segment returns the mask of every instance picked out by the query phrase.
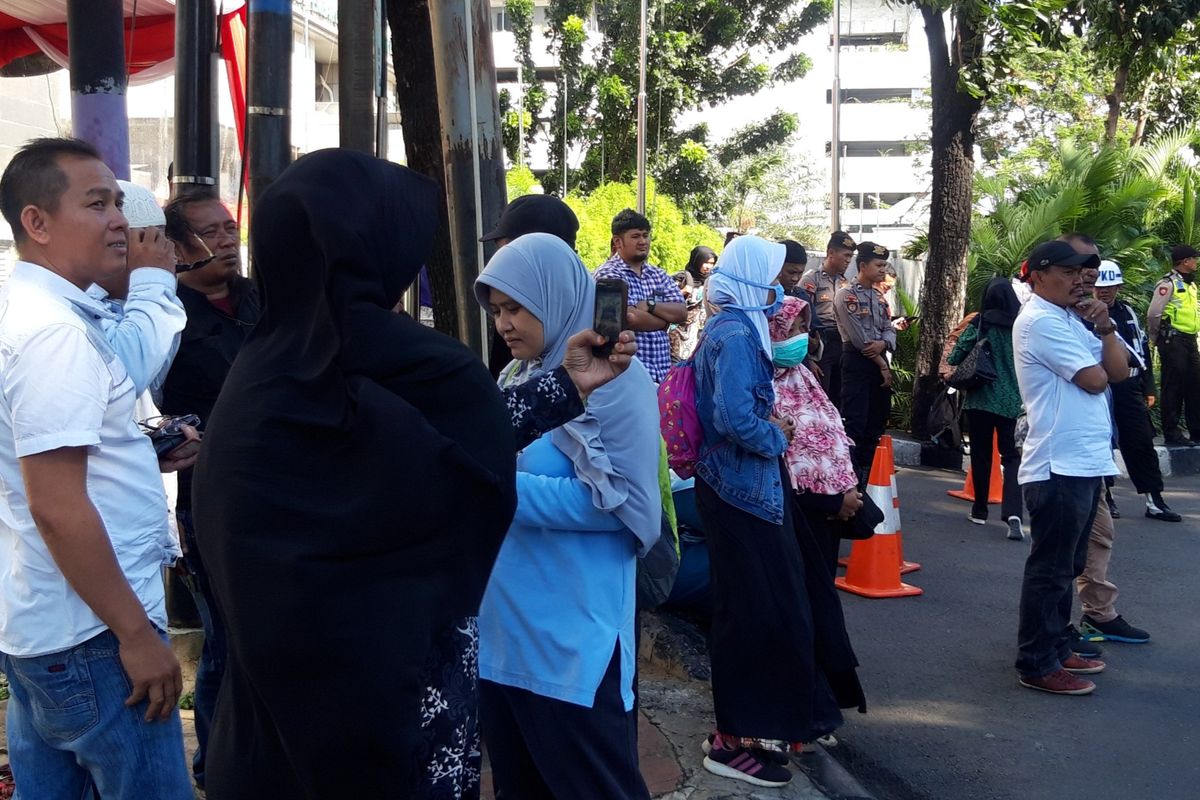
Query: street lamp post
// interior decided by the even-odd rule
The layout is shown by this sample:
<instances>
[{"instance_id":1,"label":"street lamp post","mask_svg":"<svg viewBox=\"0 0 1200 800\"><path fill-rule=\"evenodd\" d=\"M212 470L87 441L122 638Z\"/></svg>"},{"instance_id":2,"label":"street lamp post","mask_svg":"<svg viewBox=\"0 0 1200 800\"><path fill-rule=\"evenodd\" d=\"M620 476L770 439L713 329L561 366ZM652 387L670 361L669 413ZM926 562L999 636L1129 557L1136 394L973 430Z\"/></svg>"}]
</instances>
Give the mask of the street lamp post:
<instances>
[{"instance_id":1,"label":"street lamp post","mask_svg":"<svg viewBox=\"0 0 1200 800\"><path fill-rule=\"evenodd\" d=\"M639 88L637 106L637 211L644 215L646 202L646 104L647 100L646 85L648 0L641 0L640 11L639 81Z\"/></svg>"},{"instance_id":2,"label":"street lamp post","mask_svg":"<svg viewBox=\"0 0 1200 800\"><path fill-rule=\"evenodd\" d=\"M832 123L831 150L831 230L840 230L840 159L841 155L840 132L840 108L841 102L840 79L840 0L834 0L833 9L833 44Z\"/></svg>"}]
</instances>

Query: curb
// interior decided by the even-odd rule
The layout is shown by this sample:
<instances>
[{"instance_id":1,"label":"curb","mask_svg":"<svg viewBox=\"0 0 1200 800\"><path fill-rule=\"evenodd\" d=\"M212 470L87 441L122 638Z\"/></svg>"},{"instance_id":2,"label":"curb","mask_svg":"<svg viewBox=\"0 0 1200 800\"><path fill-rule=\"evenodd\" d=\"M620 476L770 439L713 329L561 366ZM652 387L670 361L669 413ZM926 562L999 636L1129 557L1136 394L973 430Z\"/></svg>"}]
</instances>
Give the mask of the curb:
<instances>
[{"instance_id":1,"label":"curb","mask_svg":"<svg viewBox=\"0 0 1200 800\"><path fill-rule=\"evenodd\" d=\"M894 459L896 466L927 467L965 471L965 458L961 452L939 447L927 442L920 442L901 432L889 431L893 438ZM1185 447L1156 445L1155 450L1157 454L1163 477L1200 474L1200 447ZM1129 477L1120 451L1114 451L1114 456L1122 477Z\"/></svg>"},{"instance_id":2,"label":"curb","mask_svg":"<svg viewBox=\"0 0 1200 800\"><path fill-rule=\"evenodd\" d=\"M805 753L793 759L793 763L801 769L817 789L828 796L832 800L878 800L875 796L861 785L857 779L846 770L836 758L819 745L813 753Z\"/></svg>"}]
</instances>

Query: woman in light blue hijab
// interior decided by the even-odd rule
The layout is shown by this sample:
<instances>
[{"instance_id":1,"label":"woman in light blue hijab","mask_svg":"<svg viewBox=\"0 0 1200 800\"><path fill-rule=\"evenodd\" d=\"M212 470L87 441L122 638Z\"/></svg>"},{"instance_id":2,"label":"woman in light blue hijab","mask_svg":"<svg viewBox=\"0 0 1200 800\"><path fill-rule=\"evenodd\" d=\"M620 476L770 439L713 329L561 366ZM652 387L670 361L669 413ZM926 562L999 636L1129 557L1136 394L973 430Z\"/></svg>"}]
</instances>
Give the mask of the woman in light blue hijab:
<instances>
[{"instance_id":1,"label":"woman in light blue hijab","mask_svg":"<svg viewBox=\"0 0 1200 800\"><path fill-rule=\"evenodd\" d=\"M584 414L532 443L518 455L518 509L489 581L480 614L481 717L497 795L645 798L649 795L638 771L633 688L635 649L634 619L636 561L659 537L662 511L657 474L660 437L655 388L644 367L635 359L626 372L590 395ZM556 236L538 233L521 236L499 250L478 279L474 291L516 359L500 375L501 388L543 379L561 363L570 336L593 325L594 281L576 254Z\"/></svg>"},{"instance_id":2,"label":"woman in light blue hijab","mask_svg":"<svg viewBox=\"0 0 1200 800\"><path fill-rule=\"evenodd\" d=\"M787 754L833 731L843 721L825 674L815 666L813 615L806 583L805 565L792 518L792 489L782 459L795 425L771 416L775 400L768 319L782 306L783 292L777 281L786 255L785 245L743 235L729 242L708 282L708 301L719 310L709 321L694 360L697 411L704 430L704 444L697 466L695 495L710 552L713 605L710 648L716 729L703 744L706 754L703 764L708 771L759 786L782 786L791 780Z\"/></svg>"}]
</instances>

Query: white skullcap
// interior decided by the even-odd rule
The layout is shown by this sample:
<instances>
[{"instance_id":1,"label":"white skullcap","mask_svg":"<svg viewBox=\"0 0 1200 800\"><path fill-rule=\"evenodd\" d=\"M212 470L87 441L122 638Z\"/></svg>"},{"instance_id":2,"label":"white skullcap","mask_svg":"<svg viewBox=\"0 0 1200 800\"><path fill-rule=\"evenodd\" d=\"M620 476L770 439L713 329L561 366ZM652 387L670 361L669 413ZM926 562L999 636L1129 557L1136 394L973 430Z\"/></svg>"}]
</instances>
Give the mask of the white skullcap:
<instances>
[{"instance_id":1,"label":"white skullcap","mask_svg":"<svg viewBox=\"0 0 1200 800\"><path fill-rule=\"evenodd\" d=\"M153 194L147 189L138 185L118 179L118 183L124 194L124 201L123 212L127 220L130 229L136 229L160 226L165 226L166 222L164 213Z\"/></svg>"}]
</instances>

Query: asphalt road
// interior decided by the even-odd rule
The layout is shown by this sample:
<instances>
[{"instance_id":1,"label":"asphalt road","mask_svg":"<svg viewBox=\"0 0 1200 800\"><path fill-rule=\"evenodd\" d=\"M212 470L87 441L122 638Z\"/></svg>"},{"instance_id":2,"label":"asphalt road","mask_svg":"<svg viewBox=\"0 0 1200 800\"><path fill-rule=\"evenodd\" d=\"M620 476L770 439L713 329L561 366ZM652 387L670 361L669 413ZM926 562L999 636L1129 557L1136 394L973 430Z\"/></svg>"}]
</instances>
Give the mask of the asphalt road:
<instances>
[{"instance_id":1,"label":"asphalt road","mask_svg":"<svg viewBox=\"0 0 1200 800\"><path fill-rule=\"evenodd\" d=\"M1053 696L1019 687L1013 666L1020 581L1028 545L1007 540L992 505L993 521L983 528L966 522L968 503L947 497L946 489L962 487L962 473L902 468L898 477L906 558L924 566L904 579L926 590L920 598L869 600L842 593L848 626L858 655L869 707L866 716L850 712L833 755L882 800L954 800L958 798L1130 800L1194 800L1200 797L1200 556L1200 475L1168 479L1167 501L1186 518L1174 525L1145 519L1142 504L1125 479L1114 493L1125 517L1118 520L1110 578L1121 590L1117 611L1153 635L1150 644L1105 644L1106 672L1093 676L1099 688L1086 697Z\"/></svg>"}]
</instances>

